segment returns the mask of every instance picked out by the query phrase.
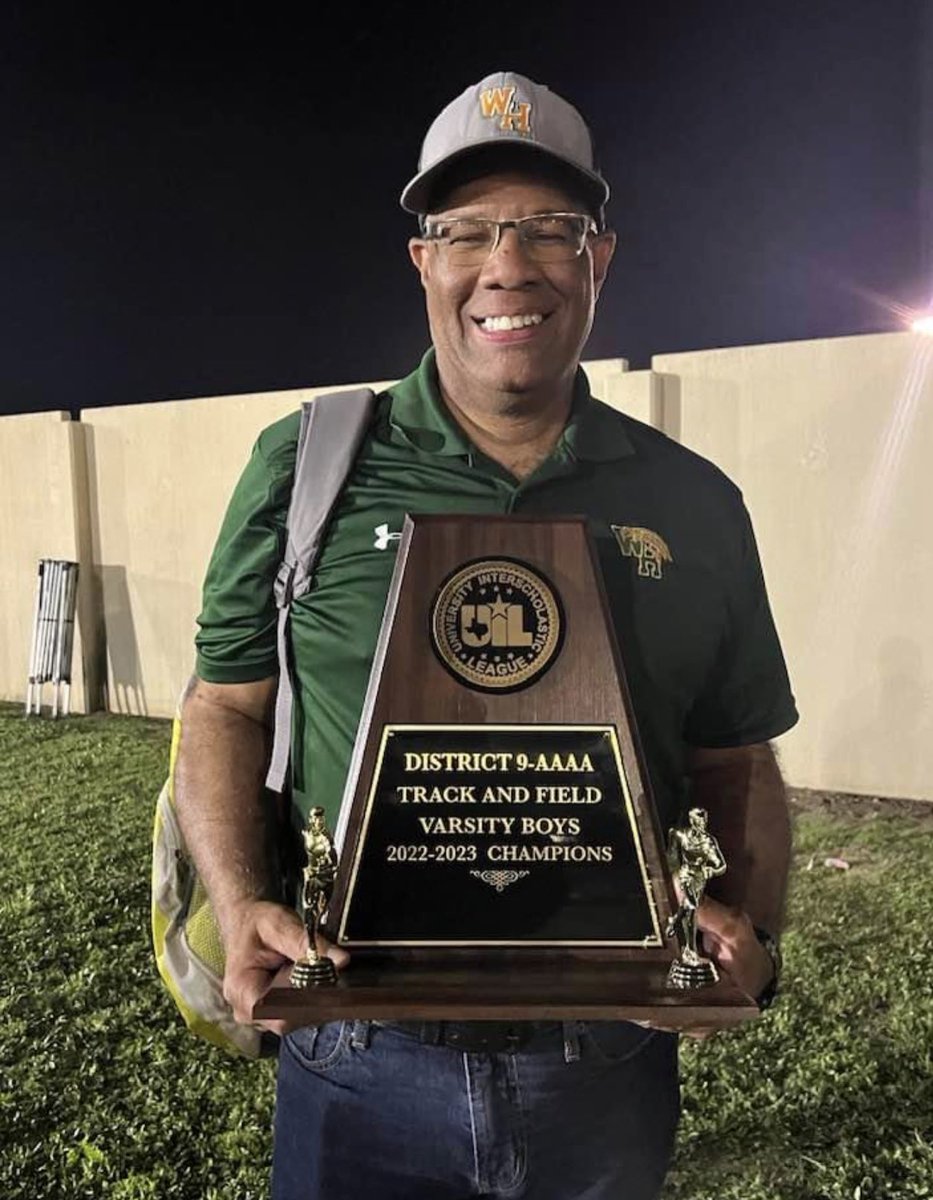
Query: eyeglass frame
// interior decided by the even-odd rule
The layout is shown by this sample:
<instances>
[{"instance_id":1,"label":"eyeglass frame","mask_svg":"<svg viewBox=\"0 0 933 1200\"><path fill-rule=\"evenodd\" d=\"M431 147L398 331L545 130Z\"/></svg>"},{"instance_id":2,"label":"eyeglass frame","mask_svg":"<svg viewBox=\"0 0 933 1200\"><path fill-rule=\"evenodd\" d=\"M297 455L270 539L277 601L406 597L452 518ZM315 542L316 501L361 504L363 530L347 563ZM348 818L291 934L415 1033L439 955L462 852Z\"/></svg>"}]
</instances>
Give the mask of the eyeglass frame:
<instances>
[{"instance_id":1,"label":"eyeglass frame","mask_svg":"<svg viewBox=\"0 0 933 1200\"><path fill-rule=\"evenodd\" d=\"M433 233L431 228L434 223L475 222L497 227L495 238L484 259L477 259L476 263L463 265L480 265L494 255L501 242L502 231L507 228L515 228L521 246L525 251L528 244L522 235L521 227L525 222L554 217L569 217L584 222L584 231L578 248L571 258L551 260L537 260L531 255L533 261L570 262L580 258L586 245L586 239L590 236L599 236L605 232L590 214L568 211L549 211L501 221L481 216L465 216L438 217L423 215L420 220L422 238L426 241L441 244L446 240Z\"/></svg>"}]
</instances>

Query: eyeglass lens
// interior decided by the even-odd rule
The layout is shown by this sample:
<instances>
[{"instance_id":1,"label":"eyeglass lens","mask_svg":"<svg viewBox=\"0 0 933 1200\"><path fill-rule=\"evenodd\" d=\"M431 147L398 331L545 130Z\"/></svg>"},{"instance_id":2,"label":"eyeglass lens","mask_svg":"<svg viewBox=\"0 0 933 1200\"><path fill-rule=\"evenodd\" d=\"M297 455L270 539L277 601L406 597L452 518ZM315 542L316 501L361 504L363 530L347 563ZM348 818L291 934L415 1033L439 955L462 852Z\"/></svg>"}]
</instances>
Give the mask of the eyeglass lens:
<instances>
[{"instance_id":1,"label":"eyeglass lens","mask_svg":"<svg viewBox=\"0 0 933 1200\"><path fill-rule=\"evenodd\" d=\"M573 214L545 214L500 222L484 218L457 218L429 227L429 236L437 242L451 263L469 265L483 262L494 250L504 229L515 228L521 241L524 252L534 261L545 262L567 261L580 256L591 223L587 218Z\"/></svg>"}]
</instances>

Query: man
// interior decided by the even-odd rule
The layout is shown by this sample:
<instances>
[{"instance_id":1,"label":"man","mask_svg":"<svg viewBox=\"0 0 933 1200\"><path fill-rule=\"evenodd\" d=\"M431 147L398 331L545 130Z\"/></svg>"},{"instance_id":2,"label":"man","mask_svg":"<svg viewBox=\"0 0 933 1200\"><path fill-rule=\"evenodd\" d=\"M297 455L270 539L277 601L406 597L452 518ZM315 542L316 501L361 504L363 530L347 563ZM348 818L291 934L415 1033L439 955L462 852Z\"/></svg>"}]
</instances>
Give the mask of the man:
<instances>
[{"instance_id":1,"label":"man","mask_svg":"<svg viewBox=\"0 0 933 1200\"><path fill-rule=\"evenodd\" d=\"M393 542L372 535L383 526L398 531L404 512L587 513L596 539L664 829L692 803L706 808L731 869L698 915L708 952L750 995L767 997L777 983L772 937L779 932L789 853L788 821L780 777L767 742L796 720L748 521L737 490L709 463L591 398L579 362L616 243L602 216L609 189L595 168L589 132L576 110L545 88L513 73L496 73L465 92L442 112L427 133L418 174L402 193L402 205L421 219L409 251L425 292L433 347L417 370L379 399L376 417L337 507L310 592L294 609L292 627L299 705L293 753L298 816L321 804L334 825L391 571ZM364 1021L288 1032L280 1054L273 1178L278 1198L574 1197L656 1197L668 1163L678 1112L675 1035L622 1022L525 1024L506 1030L461 1023L395 1026ZM176 794L182 825L218 914L227 953L225 991L238 1019L246 1021L277 968L305 952L306 936L298 916L284 905L262 793L276 680L274 576L279 563L294 460L297 417L264 431L233 497L207 576L195 681L185 705ZM348 967L345 951L325 947L339 968Z\"/></svg>"}]
</instances>

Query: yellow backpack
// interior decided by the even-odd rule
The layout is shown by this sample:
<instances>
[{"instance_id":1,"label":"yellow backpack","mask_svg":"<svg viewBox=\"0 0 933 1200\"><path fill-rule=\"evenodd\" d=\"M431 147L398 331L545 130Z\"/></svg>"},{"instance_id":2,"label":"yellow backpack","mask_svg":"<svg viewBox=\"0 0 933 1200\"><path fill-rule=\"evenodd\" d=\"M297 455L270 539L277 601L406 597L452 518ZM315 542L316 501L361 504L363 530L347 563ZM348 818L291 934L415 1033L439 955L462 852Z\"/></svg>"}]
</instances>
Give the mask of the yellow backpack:
<instances>
[{"instance_id":1,"label":"yellow backpack","mask_svg":"<svg viewBox=\"0 0 933 1200\"><path fill-rule=\"evenodd\" d=\"M184 841L175 808L173 780L181 729L180 703L174 719L168 776L156 802L152 845L151 926L155 955L160 976L191 1032L233 1054L253 1058L273 1052L278 1039L255 1026L236 1023L222 992L225 956L217 922L206 891ZM278 644L280 666L273 749L267 779L272 804L286 796L292 723L293 688L289 663L289 615L291 602L307 592L329 518L371 421L376 395L368 388L322 395L303 405L292 494L288 512L286 553L274 586L279 613Z\"/></svg>"}]
</instances>

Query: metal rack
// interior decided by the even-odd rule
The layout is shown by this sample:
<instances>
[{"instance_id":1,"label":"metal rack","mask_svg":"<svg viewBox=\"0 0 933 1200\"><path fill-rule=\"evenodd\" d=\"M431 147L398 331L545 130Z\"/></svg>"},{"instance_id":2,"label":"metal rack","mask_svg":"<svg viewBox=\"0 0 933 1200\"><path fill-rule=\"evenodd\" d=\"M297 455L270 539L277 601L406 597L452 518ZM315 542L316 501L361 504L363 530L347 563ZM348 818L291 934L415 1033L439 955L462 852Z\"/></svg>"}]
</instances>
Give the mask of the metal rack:
<instances>
[{"instance_id":1,"label":"metal rack","mask_svg":"<svg viewBox=\"0 0 933 1200\"><path fill-rule=\"evenodd\" d=\"M71 668L74 637L74 625L78 563L64 560L41 559L38 566L35 610L25 711L27 716L31 713L41 714L43 684L52 683L51 716L67 715L70 708Z\"/></svg>"}]
</instances>

